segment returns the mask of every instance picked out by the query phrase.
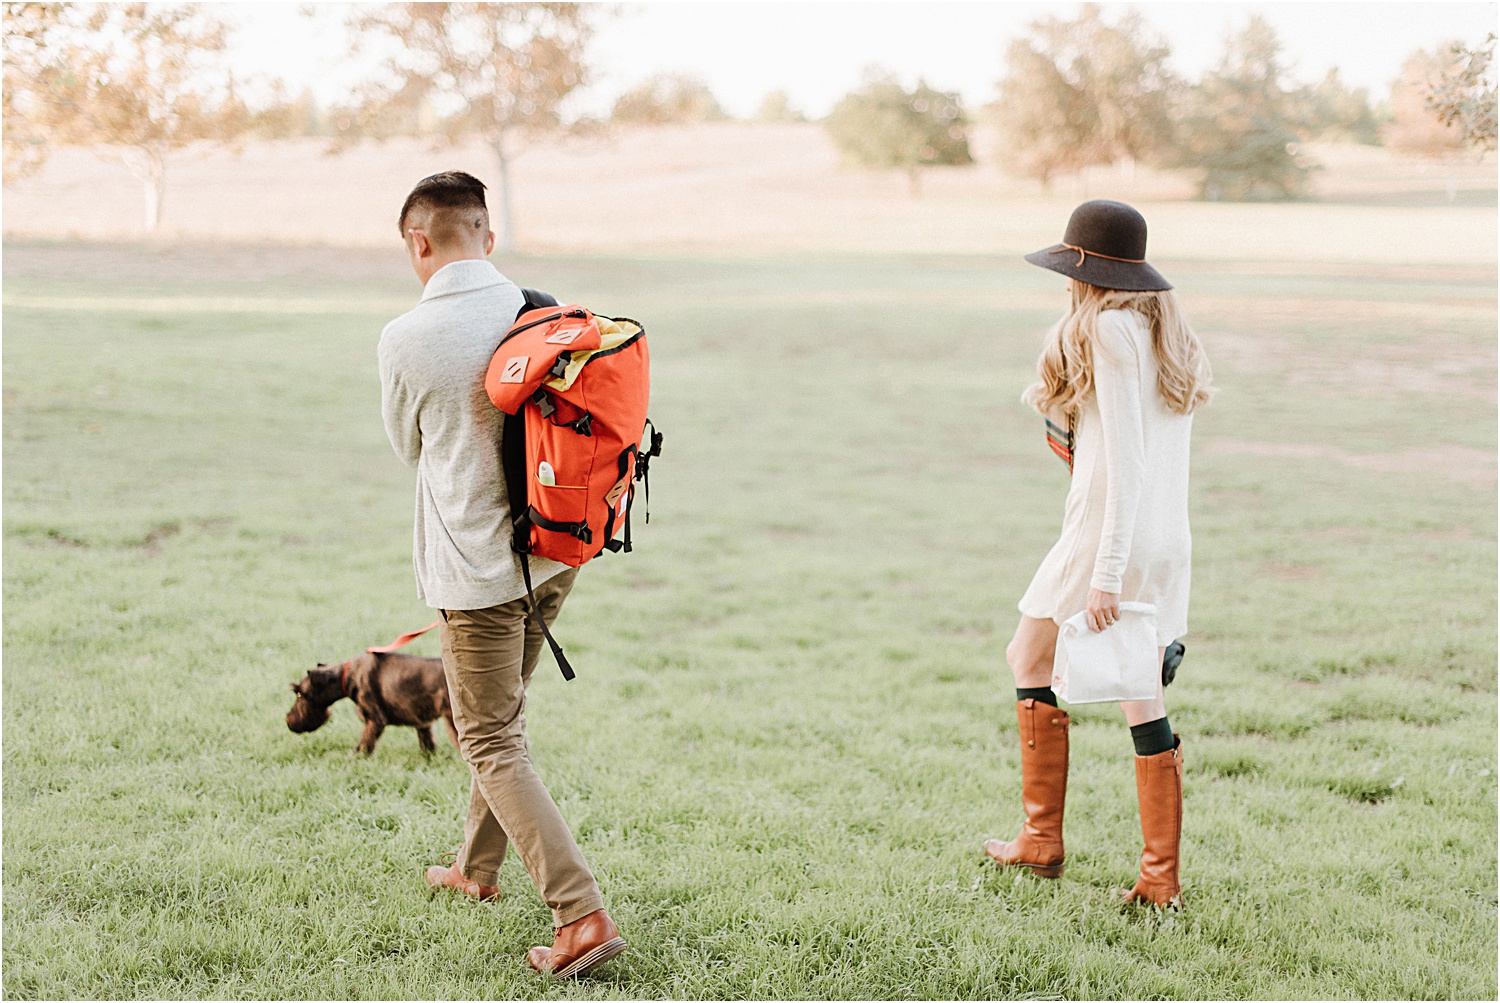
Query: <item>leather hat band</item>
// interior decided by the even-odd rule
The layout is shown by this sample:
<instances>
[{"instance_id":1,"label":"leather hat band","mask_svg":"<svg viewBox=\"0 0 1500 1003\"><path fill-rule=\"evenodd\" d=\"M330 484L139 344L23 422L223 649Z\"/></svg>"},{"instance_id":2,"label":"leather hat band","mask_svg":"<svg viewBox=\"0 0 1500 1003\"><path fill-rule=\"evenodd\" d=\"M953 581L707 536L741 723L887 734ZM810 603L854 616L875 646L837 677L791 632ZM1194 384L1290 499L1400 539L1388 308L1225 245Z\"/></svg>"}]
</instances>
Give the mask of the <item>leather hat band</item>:
<instances>
[{"instance_id":1,"label":"leather hat band","mask_svg":"<svg viewBox=\"0 0 1500 1003\"><path fill-rule=\"evenodd\" d=\"M1089 255L1114 261L1129 263L1145 263L1145 259L1130 259L1112 256L1089 250L1073 245L1064 243L1047 253L1061 253L1066 250L1078 252L1079 256L1077 266L1082 266L1085 261L1085 256Z\"/></svg>"}]
</instances>

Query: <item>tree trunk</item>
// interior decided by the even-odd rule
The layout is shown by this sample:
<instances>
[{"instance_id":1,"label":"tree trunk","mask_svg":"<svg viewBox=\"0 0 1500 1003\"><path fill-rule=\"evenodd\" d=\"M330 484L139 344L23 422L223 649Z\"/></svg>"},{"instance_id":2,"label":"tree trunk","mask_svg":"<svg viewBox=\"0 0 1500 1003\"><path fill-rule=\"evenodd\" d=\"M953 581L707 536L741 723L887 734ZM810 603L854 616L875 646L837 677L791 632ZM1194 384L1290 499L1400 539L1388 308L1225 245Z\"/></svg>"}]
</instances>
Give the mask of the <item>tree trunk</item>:
<instances>
[{"instance_id":1,"label":"tree trunk","mask_svg":"<svg viewBox=\"0 0 1500 1003\"><path fill-rule=\"evenodd\" d=\"M154 233L160 224L165 185L165 151L156 147L144 146L136 148L139 158L138 162L128 155L123 158L132 171L144 185L144 228L147 233Z\"/></svg>"},{"instance_id":2,"label":"tree trunk","mask_svg":"<svg viewBox=\"0 0 1500 1003\"><path fill-rule=\"evenodd\" d=\"M500 220L497 248L501 253L513 253L515 249L513 210L510 179L510 160L506 149L503 133L492 140L492 147L497 157L499 169Z\"/></svg>"}]
</instances>

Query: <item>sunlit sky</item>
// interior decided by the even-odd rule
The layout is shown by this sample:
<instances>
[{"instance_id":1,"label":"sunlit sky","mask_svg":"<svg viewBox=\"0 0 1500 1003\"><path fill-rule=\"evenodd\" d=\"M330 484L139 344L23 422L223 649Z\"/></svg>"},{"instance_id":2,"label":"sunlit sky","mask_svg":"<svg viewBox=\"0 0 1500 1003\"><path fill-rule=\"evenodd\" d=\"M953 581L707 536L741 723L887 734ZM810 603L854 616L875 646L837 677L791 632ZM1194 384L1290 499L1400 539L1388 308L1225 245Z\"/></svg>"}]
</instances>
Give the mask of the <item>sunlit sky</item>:
<instances>
[{"instance_id":1,"label":"sunlit sky","mask_svg":"<svg viewBox=\"0 0 1500 1003\"><path fill-rule=\"evenodd\" d=\"M596 80L575 102L575 111L604 115L621 92L656 72L688 72L704 79L731 115L751 115L769 90L787 90L794 106L814 116L822 115L874 65L892 70L909 83L921 77L934 86L959 92L971 108L992 101L1007 43L1040 16L1074 16L1078 3L703 3L618 3L600 28L593 48ZM1408 54L1455 38L1473 44L1498 27L1496 3L1225 3L1103 3L1107 20L1133 8L1171 45L1173 66L1191 79L1218 60L1225 36L1256 12L1270 20L1284 43L1286 60L1295 79L1312 83L1335 65L1349 84L1369 88L1373 99L1383 99ZM297 3L223 4L223 9L237 25L233 57L238 71L281 77L294 92L308 86L323 102L338 100L363 70L346 58L349 48L339 21L348 5L316 4L320 16L308 18Z\"/></svg>"}]
</instances>

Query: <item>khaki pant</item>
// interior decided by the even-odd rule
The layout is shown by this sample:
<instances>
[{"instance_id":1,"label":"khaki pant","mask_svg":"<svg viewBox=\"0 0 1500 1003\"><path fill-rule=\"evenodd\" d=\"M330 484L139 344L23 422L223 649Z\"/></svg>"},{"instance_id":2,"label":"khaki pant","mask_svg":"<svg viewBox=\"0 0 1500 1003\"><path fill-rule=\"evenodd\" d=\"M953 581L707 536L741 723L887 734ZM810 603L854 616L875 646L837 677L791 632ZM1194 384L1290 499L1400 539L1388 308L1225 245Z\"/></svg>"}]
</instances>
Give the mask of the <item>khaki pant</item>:
<instances>
[{"instance_id":1,"label":"khaki pant","mask_svg":"<svg viewBox=\"0 0 1500 1003\"><path fill-rule=\"evenodd\" d=\"M599 889L567 825L530 761L523 714L527 687L545 640L525 597L509 603L481 610L443 610L442 657L462 754L471 769L472 783L463 844L456 862L461 873L478 884L495 885L509 845L513 845L547 905L553 910L556 926L567 925L604 906ZM536 600L548 625L554 621L577 575L576 569L558 574L535 589Z\"/></svg>"}]
</instances>

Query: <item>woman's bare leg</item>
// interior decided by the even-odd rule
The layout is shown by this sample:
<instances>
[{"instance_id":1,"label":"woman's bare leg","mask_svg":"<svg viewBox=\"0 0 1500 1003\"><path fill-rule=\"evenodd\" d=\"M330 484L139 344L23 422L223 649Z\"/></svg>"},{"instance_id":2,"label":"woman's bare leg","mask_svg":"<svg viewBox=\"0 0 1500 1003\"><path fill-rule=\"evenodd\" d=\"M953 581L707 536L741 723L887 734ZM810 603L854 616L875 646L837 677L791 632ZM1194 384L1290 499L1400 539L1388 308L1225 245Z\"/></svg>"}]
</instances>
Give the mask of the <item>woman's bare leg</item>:
<instances>
[{"instance_id":1,"label":"woman's bare leg","mask_svg":"<svg viewBox=\"0 0 1500 1003\"><path fill-rule=\"evenodd\" d=\"M1121 702L1119 705L1124 713L1128 725L1132 727L1161 719L1166 716L1163 690L1158 672L1156 697L1150 700ZM1159 648L1157 663L1159 667L1165 654L1165 648Z\"/></svg>"},{"instance_id":2,"label":"woman's bare leg","mask_svg":"<svg viewBox=\"0 0 1500 1003\"><path fill-rule=\"evenodd\" d=\"M1053 663L1058 632L1058 625L1050 619L1038 619L1023 615L1014 635L1006 650L1006 660L1013 673L1016 687L1021 689L1051 687Z\"/></svg>"}]
</instances>

